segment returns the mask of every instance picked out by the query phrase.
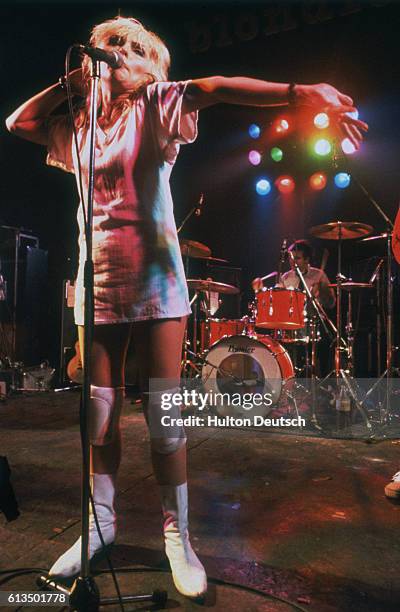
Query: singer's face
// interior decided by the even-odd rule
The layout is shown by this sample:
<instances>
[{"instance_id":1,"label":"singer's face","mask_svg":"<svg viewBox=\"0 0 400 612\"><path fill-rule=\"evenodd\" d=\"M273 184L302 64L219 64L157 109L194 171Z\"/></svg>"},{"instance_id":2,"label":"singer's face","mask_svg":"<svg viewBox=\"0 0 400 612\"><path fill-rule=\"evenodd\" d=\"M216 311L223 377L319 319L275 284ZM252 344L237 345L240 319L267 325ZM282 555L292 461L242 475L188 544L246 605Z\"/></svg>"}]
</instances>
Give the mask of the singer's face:
<instances>
[{"instance_id":1,"label":"singer's face","mask_svg":"<svg viewBox=\"0 0 400 612\"><path fill-rule=\"evenodd\" d=\"M137 83L142 80L145 74L150 72L151 66L151 61L147 56L146 49L139 44L132 38L128 36L120 36L115 34L110 36L105 40L100 42L98 46L108 51L116 50L124 57L124 64L119 68L113 69L106 65L102 66L102 78L109 87L111 91L112 96L117 96L126 92L132 91Z\"/></svg>"}]
</instances>

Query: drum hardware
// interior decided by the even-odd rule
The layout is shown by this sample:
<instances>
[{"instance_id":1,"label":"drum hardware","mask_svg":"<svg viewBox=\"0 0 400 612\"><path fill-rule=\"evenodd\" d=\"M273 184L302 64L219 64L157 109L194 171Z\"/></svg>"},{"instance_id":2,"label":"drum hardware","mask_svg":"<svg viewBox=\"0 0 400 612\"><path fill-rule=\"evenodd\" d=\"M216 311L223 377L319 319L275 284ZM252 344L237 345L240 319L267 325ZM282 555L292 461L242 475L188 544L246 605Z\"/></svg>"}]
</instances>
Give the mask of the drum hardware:
<instances>
[{"instance_id":1,"label":"drum hardware","mask_svg":"<svg viewBox=\"0 0 400 612\"><path fill-rule=\"evenodd\" d=\"M358 178L356 173L351 169L352 178L354 182L384 220L386 228L385 232L378 236L386 239L386 281L387 285L386 298L387 306L386 329L386 369L381 375L378 380L371 389L375 389L378 383L386 378L386 406L384 407L380 403L380 419L382 424L388 424L390 416L390 399L392 392L392 384L391 379L395 371L393 364L393 354L394 350L393 341L393 293L392 270L392 258L395 257L397 263L400 263L400 215L398 210L394 224L382 208L364 186ZM349 165L349 161L347 155L342 155Z\"/></svg>"},{"instance_id":2,"label":"drum hardware","mask_svg":"<svg viewBox=\"0 0 400 612\"><path fill-rule=\"evenodd\" d=\"M288 249L288 252L292 267L296 272L312 307L312 313L311 317L313 322L311 338L311 362L307 351L306 356L306 365L307 371L310 375L311 383L311 422L317 429L321 430L316 413L316 378L317 380L316 368L317 364L316 359L316 350L317 332L316 321L319 319L324 330L328 337L332 337L335 332L337 338L337 330L325 311L321 303L313 294L306 282L304 276L297 263L292 250Z\"/></svg>"},{"instance_id":3,"label":"drum hardware","mask_svg":"<svg viewBox=\"0 0 400 612\"><path fill-rule=\"evenodd\" d=\"M211 249L202 243L193 240L185 239L180 239L179 243L182 256L186 257L195 258L206 258L211 257Z\"/></svg>"},{"instance_id":4,"label":"drum hardware","mask_svg":"<svg viewBox=\"0 0 400 612\"><path fill-rule=\"evenodd\" d=\"M202 208L204 204L204 194L200 193L199 199L197 203L191 208L185 217L180 225L177 229L177 234L179 234L187 222L192 216L194 213L197 217L201 215Z\"/></svg>"},{"instance_id":5,"label":"drum hardware","mask_svg":"<svg viewBox=\"0 0 400 612\"><path fill-rule=\"evenodd\" d=\"M214 292L229 295L234 295L239 293L239 289L235 286L223 283L210 280L194 279L187 279L188 287L196 291L209 292Z\"/></svg>"},{"instance_id":6,"label":"drum hardware","mask_svg":"<svg viewBox=\"0 0 400 612\"><path fill-rule=\"evenodd\" d=\"M342 306L341 302L342 288L347 280L349 290L348 294L350 299L351 291L354 287L352 281L349 282L342 273L342 241L369 235L372 231L372 227L368 225L356 222L343 222L338 220L333 222L311 228L309 234L324 239L338 240L337 272L336 281L336 331L334 344L335 348L334 369L320 382L320 386L333 375L335 375L336 381L336 392L338 395L343 394L343 386L345 387L348 394L352 399L357 409L360 413L366 424L368 430L372 431L372 425L364 409L363 404L359 399L354 388L356 383L352 376L353 368L352 337L347 338L347 343L342 336ZM346 354L346 366L344 367L342 363L342 355ZM349 330L352 334L352 324Z\"/></svg>"},{"instance_id":7,"label":"drum hardware","mask_svg":"<svg viewBox=\"0 0 400 612\"><path fill-rule=\"evenodd\" d=\"M354 282L351 280L347 280L341 283L341 290L350 292L357 289L366 288L373 288L373 284L370 282L366 283L360 282ZM337 287L337 283L333 283L328 285L330 286L328 287L336 289ZM343 280L347 277L342 276Z\"/></svg>"},{"instance_id":8,"label":"drum hardware","mask_svg":"<svg viewBox=\"0 0 400 612\"><path fill-rule=\"evenodd\" d=\"M192 340L194 352L190 350L191 343L188 336L188 324L186 327L184 336L181 366L181 373L183 377L190 378L192 377L193 372L198 373L196 362L189 358L189 354L196 359L197 355L197 332L198 310L198 304L199 292L196 291L194 295L190 301L190 305L193 317L192 336Z\"/></svg>"},{"instance_id":9,"label":"drum hardware","mask_svg":"<svg viewBox=\"0 0 400 612\"><path fill-rule=\"evenodd\" d=\"M210 280L196 279L187 279L188 288L196 291L190 302L193 316L192 337L192 344L195 354L198 355L198 335L199 307L206 313L206 319L205 323L203 322L200 350L202 352L210 346L211 338L206 339L205 334L205 325L209 325L212 320L210 309L210 297L209 292L215 292L219 294L233 295L239 293L239 289L231 285ZM188 338L188 332L186 328L183 346L183 354L181 366L184 374L189 375L193 372L198 373L198 369L193 361L189 359L188 348L190 345Z\"/></svg>"}]
</instances>

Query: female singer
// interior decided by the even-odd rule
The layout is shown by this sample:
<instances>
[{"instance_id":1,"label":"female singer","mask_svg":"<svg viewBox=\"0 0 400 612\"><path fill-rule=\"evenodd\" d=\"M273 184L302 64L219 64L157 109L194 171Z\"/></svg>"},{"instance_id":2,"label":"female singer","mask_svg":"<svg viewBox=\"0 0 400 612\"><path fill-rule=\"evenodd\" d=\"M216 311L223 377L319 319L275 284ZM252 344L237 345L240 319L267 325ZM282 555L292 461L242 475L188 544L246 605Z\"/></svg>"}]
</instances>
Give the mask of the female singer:
<instances>
[{"instance_id":1,"label":"female singer","mask_svg":"<svg viewBox=\"0 0 400 612\"><path fill-rule=\"evenodd\" d=\"M124 365L129 339L132 333L138 355L146 422L157 421L160 415L160 391L149 391L149 379L166 379L165 391L172 392L179 387L181 350L186 321L190 311L187 289L174 219L169 179L181 145L196 140L198 110L217 103L259 106L284 105L306 105L328 112L333 123L358 147L368 125L345 114L354 110L352 99L328 84L303 85L271 82L238 76L233 78L218 76L175 82L168 82L169 53L163 42L134 18L116 17L93 28L90 45L110 51L117 50L123 57L123 64L117 69L102 63L99 90L99 114L96 132L96 162L94 196L93 239L95 324L91 358L92 377L90 415L92 490L96 510L105 543L110 545L116 537L116 518L114 507L116 479L121 453L119 418L124 396ZM164 522L165 546L176 588L184 595L194 597L205 593L207 586L206 573L189 542L186 461L186 438L182 427L173 437L153 436L150 427L150 448L155 477L160 487ZM7 120L7 128L16 135L47 147L47 163L74 173L79 181L77 153L74 146L69 118L53 112L67 99L65 89L60 81L39 93L20 106ZM84 100L75 115L84 199L88 186L88 120L89 60L83 59L82 68L71 73L73 92ZM83 317L83 267L85 259L85 238L83 230L83 205L82 201L78 210L80 261L76 287L75 319L82 341ZM80 572L80 544L79 540L52 565L50 575L68 577ZM91 515L89 537L91 559L102 547Z\"/></svg>"}]
</instances>

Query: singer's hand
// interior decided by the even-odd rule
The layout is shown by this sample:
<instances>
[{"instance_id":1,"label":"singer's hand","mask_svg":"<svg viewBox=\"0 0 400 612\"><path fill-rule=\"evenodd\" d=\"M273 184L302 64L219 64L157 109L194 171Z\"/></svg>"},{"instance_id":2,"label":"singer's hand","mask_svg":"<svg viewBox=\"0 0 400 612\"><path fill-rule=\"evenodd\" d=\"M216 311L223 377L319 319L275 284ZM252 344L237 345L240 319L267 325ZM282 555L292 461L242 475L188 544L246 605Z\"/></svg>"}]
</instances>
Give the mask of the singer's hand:
<instances>
[{"instance_id":1,"label":"singer's hand","mask_svg":"<svg viewBox=\"0 0 400 612\"><path fill-rule=\"evenodd\" d=\"M312 106L327 113L330 117L335 127L338 128L342 135L349 138L353 145L358 149L363 138L362 132L368 131L368 124L360 120L350 117L347 113L356 111L352 98L342 93L334 87L325 83L313 85L296 85L295 89L296 105L303 105Z\"/></svg>"}]
</instances>

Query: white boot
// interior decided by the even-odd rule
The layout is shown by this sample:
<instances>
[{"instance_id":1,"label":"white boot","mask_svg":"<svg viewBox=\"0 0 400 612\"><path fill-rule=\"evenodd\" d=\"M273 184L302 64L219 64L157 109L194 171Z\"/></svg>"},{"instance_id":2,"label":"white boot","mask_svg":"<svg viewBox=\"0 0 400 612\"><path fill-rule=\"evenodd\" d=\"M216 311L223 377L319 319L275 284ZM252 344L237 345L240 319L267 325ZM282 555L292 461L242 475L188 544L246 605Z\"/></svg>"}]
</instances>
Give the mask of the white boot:
<instances>
[{"instance_id":1,"label":"white boot","mask_svg":"<svg viewBox=\"0 0 400 612\"><path fill-rule=\"evenodd\" d=\"M207 590L207 577L203 566L190 544L188 530L188 505L187 482L178 486L164 485L160 486L164 519L165 550L170 563L173 579L175 586L180 593L189 597L198 597L204 595Z\"/></svg>"},{"instance_id":2,"label":"white boot","mask_svg":"<svg viewBox=\"0 0 400 612\"><path fill-rule=\"evenodd\" d=\"M91 483L92 493L99 525L105 545L111 544L114 540L116 535L116 515L114 509L115 486L116 474L93 474L91 477ZM56 561L49 571L49 575L65 578L73 576L79 573L81 569L81 536L77 541ZM90 505L89 528L89 558L92 559L94 555L102 550L102 545L98 534L94 517Z\"/></svg>"}]
</instances>

